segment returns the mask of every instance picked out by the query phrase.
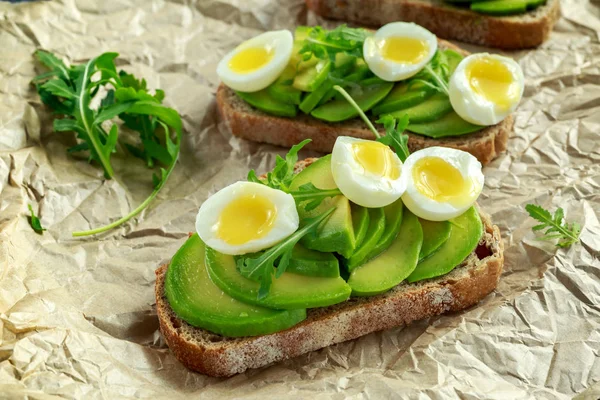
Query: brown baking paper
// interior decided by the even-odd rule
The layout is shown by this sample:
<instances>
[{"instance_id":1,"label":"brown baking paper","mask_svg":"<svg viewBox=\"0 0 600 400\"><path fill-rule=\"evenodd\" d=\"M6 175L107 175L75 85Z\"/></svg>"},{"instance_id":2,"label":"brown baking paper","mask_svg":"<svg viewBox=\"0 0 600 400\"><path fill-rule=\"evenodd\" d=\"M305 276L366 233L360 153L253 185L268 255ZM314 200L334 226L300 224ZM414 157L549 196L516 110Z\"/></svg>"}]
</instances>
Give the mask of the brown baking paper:
<instances>
[{"instance_id":1,"label":"brown baking paper","mask_svg":"<svg viewBox=\"0 0 600 400\"><path fill-rule=\"evenodd\" d=\"M242 141L230 136L216 114L214 95L218 82L215 68L222 55L242 41L264 31L322 22L306 10L302 1L242 0L169 1L149 0L64 0L0 6L0 399L229 398L383 399L388 398L550 399L597 398L600 394L600 193L600 7L586 0L563 0L563 15L549 41L536 50L510 53L521 62L527 84L508 151L485 169L486 183L480 202L501 229L506 247L506 267L496 291L466 311L417 322L407 327L376 333L228 379L213 379L187 370L172 356L161 337L153 305L154 270L171 257L192 229L199 205L213 192L245 176L249 167L265 172L284 149ZM151 189L150 172L137 160L120 153L113 156L117 179L105 181L99 168L65 152L75 142L71 133L52 133L50 112L42 106L29 82L38 71L31 54L37 48L49 50L72 62L81 62L108 50L120 52L120 67L147 78L150 87L165 89L167 104L181 112L185 133L180 160L164 190L139 217L104 235L74 240L70 232L96 227L119 218L141 202ZM523 205L534 202L549 208L564 207L568 219L583 224L581 243L559 251L550 243L537 241ZM42 236L33 232L27 221L27 204L34 206L47 230Z\"/></svg>"}]
</instances>

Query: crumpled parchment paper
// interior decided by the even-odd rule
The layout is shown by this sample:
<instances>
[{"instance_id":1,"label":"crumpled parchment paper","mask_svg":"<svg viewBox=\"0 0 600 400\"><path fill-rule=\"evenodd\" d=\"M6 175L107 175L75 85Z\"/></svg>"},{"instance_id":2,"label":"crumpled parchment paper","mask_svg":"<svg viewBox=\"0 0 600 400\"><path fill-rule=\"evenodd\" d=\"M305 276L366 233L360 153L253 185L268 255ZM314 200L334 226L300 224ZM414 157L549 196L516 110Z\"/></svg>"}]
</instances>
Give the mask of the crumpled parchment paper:
<instances>
[{"instance_id":1,"label":"crumpled parchment paper","mask_svg":"<svg viewBox=\"0 0 600 400\"><path fill-rule=\"evenodd\" d=\"M485 169L486 185L480 201L501 229L506 246L505 271L496 291L474 308L368 336L224 380L189 372L171 355L159 333L153 306L154 269L171 257L193 227L197 207L214 191L246 176L249 167L264 172L285 149L245 142L231 137L217 117L213 95L218 82L214 68L222 56L241 41L266 30L323 22L305 9L302 1L249 0L59 0L16 5L0 4L0 399L231 398L382 399L386 398L557 399L600 397L600 74L600 6L587 0L563 0L563 15L549 41L536 50L511 53L523 65L527 84L508 151ZM119 51L121 67L147 78L150 87L165 89L167 103L183 115L185 134L180 161L166 187L148 209L128 224L101 236L74 240L69 233L105 224L128 212L150 192L150 174L139 161L118 153L114 158L117 180L104 181L100 169L65 153L74 140L71 133L51 133L51 116L29 84L37 69L31 53L39 47L78 63L106 51ZM582 222L581 243L563 251L535 239L523 205L532 201L551 209L564 207L569 220ZM41 236L32 231L26 217L28 203L37 210L47 231Z\"/></svg>"}]
</instances>

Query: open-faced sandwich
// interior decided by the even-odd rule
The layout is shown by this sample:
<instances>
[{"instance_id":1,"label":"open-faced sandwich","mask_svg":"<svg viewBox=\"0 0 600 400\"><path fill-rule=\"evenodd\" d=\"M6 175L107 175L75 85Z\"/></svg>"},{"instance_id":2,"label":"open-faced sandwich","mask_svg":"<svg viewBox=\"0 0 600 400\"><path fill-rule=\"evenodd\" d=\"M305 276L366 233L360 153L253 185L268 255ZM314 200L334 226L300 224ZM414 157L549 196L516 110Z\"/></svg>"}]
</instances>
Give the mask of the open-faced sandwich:
<instances>
[{"instance_id":1,"label":"open-faced sandwich","mask_svg":"<svg viewBox=\"0 0 600 400\"><path fill-rule=\"evenodd\" d=\"M451 39L492 47L508 49L520 49L538 46L547 39L560 15L559 0L377 0L305 0L308 8L322 16L366 26L379 26L390 22L399 21L415 22L432 31L442 38Z\"/></svg>"},{"instance_id":2,"label":"open-faced sandwich","mask_svg":"<svg viewBox=\"0 0 600 400\"><path fill-rule=\"evenodd\" d=\"M406 136L400 133L408 122L404 115L397 126L393 117L386 120L387 135L370 140L339 136L330 155L298 162L297 152L307 141L293 147L285 158L277 157L275 169L260 178L251 170L247 181L237 182L220 190L205 201L197 214L196 230L169 262L156 271L156 300L161 332L176 357L189 368L213 376L228 376L378 331L449 311L461 310L476 303L496 287L503 265L503 247L498 229L475 203L483 187L484 179L480 162L469 153L450 148L432 147L409 154Z\"/></svg>"},{"instance_id":3,"label":"open-faced sandwich","mask_svg":"<svg viewBox=\"0 0 600 400\"><path fill-rule=\"evenodd\" d=\"M450 147L470 152L485 165L505 149L513 124L512 113L521 99L524 87L522 69L513 59L485 53L471 55L413 23L390 23L375 32L342 26L330 31L317 27L298 27L294 36L286 30L263 33L243 43L224 57L216 69L222 82L217 92L217 107L233 135L247 139L289 147L305 139L312 139L308 148L330 153L338 136L349 136L368 139L373 136L358 118L358 112L333 87L337 85L346 90L362 110L369 113L373 122L384 115L409 115L409 147L412 151L433 146Z\"/></svg>"}]
</instances>

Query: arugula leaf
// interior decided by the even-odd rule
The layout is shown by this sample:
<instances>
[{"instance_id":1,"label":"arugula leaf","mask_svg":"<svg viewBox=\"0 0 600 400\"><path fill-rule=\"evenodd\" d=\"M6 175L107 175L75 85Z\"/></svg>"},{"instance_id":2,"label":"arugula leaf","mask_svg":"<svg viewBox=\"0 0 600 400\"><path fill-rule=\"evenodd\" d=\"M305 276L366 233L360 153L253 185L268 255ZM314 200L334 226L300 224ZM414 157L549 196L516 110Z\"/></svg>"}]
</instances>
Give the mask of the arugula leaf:
<instances>
[{"instance_id":1,"label":"arugula leaf","mask_svg":"<svg viewBox=\"0 0 600 400\"><path fill-rule=\"evenodd\" d=\"M319 224L331 215L335 209L335 206L315 218L305 220L304 226L288 237L281 242L262 253L255 258L250 257L241 259L237 262L238 268L241 274L246 277L260 282L260 286L257 299L262 299L268 295L274 274L277 279L284 273L289 263L293 249L300 239L310 232L317 228ZM277 262L277 268L274 267Z\"/></svg>"},{"instance_id":2,"label":"arugula leaf","mask_svg":"<svg viewBox=\"0 0 600 400\"><path fill-rule=\"evenodd\" d=\"M248 181L263 184L272 188L281 190L287 193L289 192L289 187L294 176L294 167L298 160L298 152L307 144L312 140L306 138L305 140L291 147L284 159L281 156L277 155L275 168L270 172L267 173L266 179L262 180L256 174L255 170L250 170L248 174Z\"/></svg>"},{"instance_id":3,"label":"arugula leaf","mask_svg":"<svg viewBox=\"0 0 600 400\"><path fill-rule=\"evenodd\" d=\"M37 216L35 214L31 205L27 205L30 212L30 224L32 228L35 232L39 234L43 234L43 233L46 229L42 227L41 222Z\"/></svg>"},{"instance_id":4,"label":"arugula leaf","mask_svg":"<svg viewBox=\"0 0 600 400\"><path fill-rule=\"evenodd\" d=\"M416 83L420 83L448 96L449 94L449 80L450 78L448 61L444 53L438 50L430 62L426 64L424 68L411 79L409 84L409 88Z\"/></svg>"},{"instance_id":5,"label":"arugula leaf","mask_svg":"<svg viewBox=\"0 0 600 400\"><path fill-rule=\"evenodd\" d=\"M182 124L179 113L161 104L165 93L158 88L153 95L147 91L147 82L123 71L117 72L115 62L118 53L104 53L84 64L68 67L59 59L50 53L39 50L35 54L39 61L50 69L33 80L42 101L65 118L55 120L53 125L56 132L74 131L81 142L67 150L69 153L85 151L89 152L89 162L95 161L103 168L105 177L110 180L114 174L110 158L115 151L119 138L118 126L113 120L117 116L124 121L126 127L140 134L140 144L125 143L125 147L135 156L144 159L150 169L160 164L159 174L153 174L154 190L144 202L129 214L106 226L86 232L73 232L74 237L99 233L114 228L141 212L155 197L170 175L178 158L182 134ZM101 87L105 87L107 94L101 101L98 109L91 109L90 103Z\"/></svg>"},{"instance_id":6,"label":"arugula leaf","mask_svg":"<svg viewBox=\"0 0 600 400\"><path fill-rule=\"evenodd\" d=\"M324 199L341 195L342 193L338 188L326 190L317 188L310 182L303 185L299 186L298 191L291 191L290 193L298 205L305 203L303 207L306 212L311 211L318 207Z\"/></svg>"},{"instance_id":7,"label":"arugula leaf","mask_svg":"<svg viewBox=\"0 0 600 400\"><path fill-rule=\"evenodd\" d=\"M555 246L560 247L568 247L577 242L581 232L581 227L577 222L569 223L564 220L564 210L559 207L553 215L547 210L540 206L532 204L528 204L524 207L531 217L542 223L531 228L534 231L540 231L545 229L544 235L538 239L541 240L552 240L559 239Z\"/></svg>"},{"instance_id":8,"label":"arugula leaf","mask_svg":"<svg viewBox=\"0 0 600 400\"><path fill-rule=\"evenodd\" d=\"M404 162L410 154L408 147L408 135L403 134L409 123L409 118L408 114L404 114L398 121L396 126L397 119L388 114L383 116L376 122L383 124L386 131L386 135L375 140L393 148L401 161Z\"/></svg>"},{"instance_id":9,"label":"arugula leaf","mask_svg":"<svg viewBox=\"0 0 600 400\"><path fill-rule=\"evenodd\" d=\"M327 30L317 26L311 29L308 36L304 41L299 53L303 55L303 60L307 60L314 56L320 59L329 59L334 62L336 54L342 52L361 59L363 55L363 45L366 38L372 34L368 31L361 28L350 28L346 25L341 25L332 30Z\"/></svg>"}]
</instances>

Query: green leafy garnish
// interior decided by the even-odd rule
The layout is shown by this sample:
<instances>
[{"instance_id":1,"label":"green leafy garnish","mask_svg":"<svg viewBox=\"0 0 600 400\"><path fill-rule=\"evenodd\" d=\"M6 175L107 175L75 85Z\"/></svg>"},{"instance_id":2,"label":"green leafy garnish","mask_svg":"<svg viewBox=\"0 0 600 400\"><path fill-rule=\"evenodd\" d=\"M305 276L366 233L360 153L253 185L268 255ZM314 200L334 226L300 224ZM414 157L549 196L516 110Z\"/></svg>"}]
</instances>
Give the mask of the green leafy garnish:
<instances>
[{"instance_id":1,"label":"green leafy garnish","mask_svg":"<svg viewBox=\"0 0 600 400\"><path fill-rule=\"evenodd\" d=\"M386 115L379 119L376 123L383 123L386 131L386 136L381 136L370 120L350 95L341 87L337 85L333 88L342 94L345 99L356 109L360 116L375 136L377 141L392 147L403 163L410 154L408 147L408 135L403 134L403 132L409 124L409 118L407 114L404 114L396 125L396 119L390 115Z\"/></svg>"},{"instance_id":2,"label":"green leafy garnish","mask_svg":"<svg viewBox=\"0 0 600 400\"><path fill-rule=\"evenodd\" d=\"M35 232L39 234L43 234L43 233L46 229L42 227L40 219L36 216L33 209L31 205L27 205L30 212L30 221L29 221L32 228Z\"/></svg>"},{"instance_id":3,"label":"green leafy garnish","mask_svg":"<svg viewBox=\"0 0 600 400\"><path fill-rule=\"evenodd\" d=\"M88 231L74 232L72 236L87 236L107 231L127 221L142 211L154 199L169 177L178 159L182 134L182 123L179 114L174 110L163 105L164 91L156 90L154 95L149 93L145 80L139 80L134 76L123 71L117 72L115 61L118 53L105 53L83 64L68 67L54 55L48 52L37 50L35 55L50 71L36 77L33 81L43 103L52 108L55 113L64 116L54 120L53 127L56 132L74 131L81 142L68 149L69 153L88 151L90 162L96 162L101 166L107 179L113 178L114 174L110 156L115 153L119 139L119 127L112 120L118 116L124 123L126 127L141 134L139 143L122 143L135 156L143 159L149 168L160 166L158 172L153 175L154 190L144 202L129 214L106 226ZM92 100L99 92L102 87L107 93L97 109L90 106Z\"/></svg>"},{"instance_id":4,"label":"green leafy garnish","mask_svg":"<svg viewBox=\"0 0 600 400\"><path fill-rule=\"evenodd\" d=\"M256 174L255 170L249 170L247 181L263 184L272 188L281 190L287 193L289 192L289 187L294 176L294 169L298 159L298 152L307 144L312 140L306 138L305 140L291 147L291 148L286 155L285 159L278 155L276 157L276 164L274 169L270 172L268 172L265 180L259 178Z\"/></svg>"},{"instance_id":5,"label":"green leafy garnish","mask_svg":"<svg viewBox=\"0 0 600 400\"><path fill-rule=\"evenodd\" d=\"M361 28L350 28L345 25L341 25L332 30L327 30L319 26L311 28L308 37L304 40L303 45L299 52L303 55L303 59L307 60L314 56L320 59L329 59L334 61L337 53L344 53L361 59L363 55L363 45L366 38L372 34L368 31Z\"/></svg>"},{"instance_id":6,"label":"green leafy garnish","mask_svg":"<svg viewBox=\"0 0 600 400\"><path fill-rule=\"evenodd\" d=\"M409 87L417 83L420 83L448 96L449 94L449 80L450 78L448 61L444 53L438 50L429 63L427 63L423 69L409 80Z\"/></svg>"},{"instance_id":7,"label":"green leafy garnish","mask_svg":"<svg viewBox=\"0 0 600 400\"><path fill-rule=\"evenodd\" d=\"M241 259L237 263L240 273L247 278L260 282L258 295L258 299L262 299L268 295L274 274L277 279L285 272L292 254L292 250L301 238L318 227L320 223L330 216L336 208L333 207L324 213L314 218L305 220L304 226L285 239L281 242L265 251L255 258L250 257Z\"/></svg>"},{"instance_id":8,"label":"green leafy garnish","mask_svg":"<svg viewBox=\"0 0 600 400\"><path fill-rule=\"evenodd\" d=\"M298 187L298 191L291 191L290 193L294 198L298 205L305 203L302 207L308 212L313 210L319 206L323 200L330 197L334 197L343 194L338 188L326 190L317 188L310 182Z\"/></svg>"},{"instance_id":9,"label":"green leafy garnish","mask_svg":"<svg viewBox=\"0 0 600 400\"><path fill-rule=\"evenodd\" d=\"M386 132L385 136L377 138L376 140L393 148L401 161L404 162L410 154L408 147L408 135L403 134L409 123L409 118L408 114L404 114L399 120L388 114L383 116L376 122L384 125Z\"/></svg>"},{"instance_id":10,"label":"green leafy garnish","mask_svg":"<svg viewBox=\"0 0 600 400\"><path fill-rule=\"evenodd\" d=\"M531 217L542 223L531 228L534 231L546 230L543 236L538 239L541 240L552 240L559 239L555 246L564 248L570 246L578 241L581 231L581 227L577 222L569 223L564 220L564 210L559 207L553 215L547 210L540 206L532 204L528 204L524 207Z\"/></svg>"}]
</instances>

